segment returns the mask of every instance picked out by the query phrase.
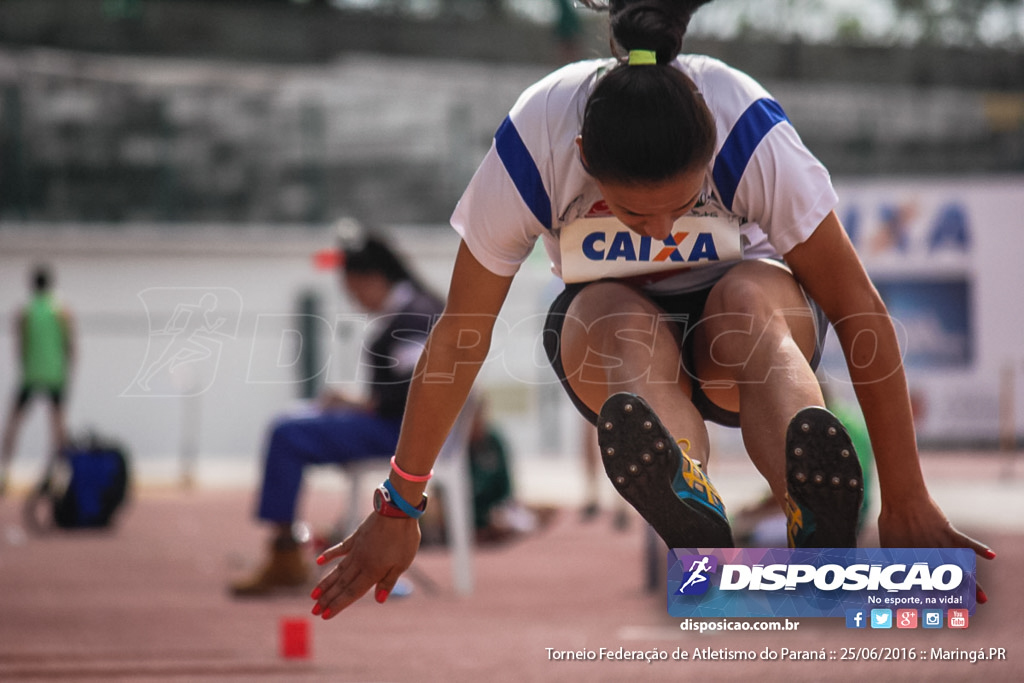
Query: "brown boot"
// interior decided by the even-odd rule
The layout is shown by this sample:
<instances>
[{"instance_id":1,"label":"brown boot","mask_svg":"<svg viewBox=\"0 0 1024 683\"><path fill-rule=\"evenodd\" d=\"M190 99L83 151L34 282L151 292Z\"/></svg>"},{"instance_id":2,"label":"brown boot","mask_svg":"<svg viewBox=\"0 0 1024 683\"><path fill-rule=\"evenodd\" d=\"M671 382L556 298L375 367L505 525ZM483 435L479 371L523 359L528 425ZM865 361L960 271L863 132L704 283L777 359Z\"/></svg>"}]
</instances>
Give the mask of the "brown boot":
<instances>
[{"instance_id":1,"label":"brown boot","mask_svg":"<svg viewBox=\"0 0 1024 683\"><path fill-rule=\"evenodd\" d=\"M270 557L266 564L249 578L232 584L230 588L232 595L239 597L251 597L268 595L279 589L301 587L309 580L310 572L303 558L302 546L294 541L278 539L271 546Z\"/></svg>"}]
</instances>

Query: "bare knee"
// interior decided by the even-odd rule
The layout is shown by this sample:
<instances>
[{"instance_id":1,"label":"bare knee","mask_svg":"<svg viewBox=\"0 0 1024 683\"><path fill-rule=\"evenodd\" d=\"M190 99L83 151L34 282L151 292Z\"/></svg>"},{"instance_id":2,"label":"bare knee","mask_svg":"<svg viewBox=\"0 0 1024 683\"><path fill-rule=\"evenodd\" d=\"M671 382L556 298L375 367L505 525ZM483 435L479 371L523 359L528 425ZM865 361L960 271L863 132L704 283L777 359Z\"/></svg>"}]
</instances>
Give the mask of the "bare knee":
<instances>
[{"instance_id":1,"label":"bare knee","mask_svg":"<svg viewBox=\"0 0 1024 683\"><path fill-rule=\"evenodd\" d=\"M781 270L777 277L773 272L771 277L737 277L724 279L712 290L696 332L696 340L707 356L720 370L730 368L738 372L757 356L769 357L779 352L787 338L792 338L807 355L813 350L815 340L814 325L808 305L792 277Z\"/></svg>"},{"instance_id":2,"label":"bare knee","mask_svg":"<svg viewBox=\"0 0 1024 683\"><path fill-rule=\"evenodd\" d=\"M617 283L598 283L588 287L579 294L570 307L563 328L562 346L563 360L567 375L575 374L578 380L607 384L653 379L677 382L679 373L679 332L668 320L663 311L633 289Z\"/></svg>"}]
</instances>

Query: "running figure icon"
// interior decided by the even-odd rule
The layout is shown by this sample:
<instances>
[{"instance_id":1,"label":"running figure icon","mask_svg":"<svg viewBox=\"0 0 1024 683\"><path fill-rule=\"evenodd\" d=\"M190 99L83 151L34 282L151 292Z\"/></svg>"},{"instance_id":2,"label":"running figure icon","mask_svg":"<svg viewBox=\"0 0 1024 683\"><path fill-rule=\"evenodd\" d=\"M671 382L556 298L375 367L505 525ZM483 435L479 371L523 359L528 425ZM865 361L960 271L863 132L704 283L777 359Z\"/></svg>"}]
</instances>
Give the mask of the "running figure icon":
<instances>
[{"instance_id":1,"label":"running figure icon","mask_svg":"<svg viewBox=\"0 0 1024 683\"><path fill-rule=\"evenodd\" d=\"M137 396L174 395L192 395L203 392L213 380L225 343L237 338L241 307L241 297L238 292L229 288L188 288L152 288L139 293L150 322L146 352L138 373L123 395ZM161 313L172 307L169 313Z\"/></svg>"},{"instance_id":2,"label":"running figure icon","mask_svg":"<svg viewBox=\"0 0 1024 683\"><path fill-rule=\"evenodd\" d=\"M708 556L702 556L700 560L692 563L689 569L690 574L686 581L680 587L678 592L683 593L688 587L709 581L705 573L711 570Z\"/></svg>"}]
</instances>

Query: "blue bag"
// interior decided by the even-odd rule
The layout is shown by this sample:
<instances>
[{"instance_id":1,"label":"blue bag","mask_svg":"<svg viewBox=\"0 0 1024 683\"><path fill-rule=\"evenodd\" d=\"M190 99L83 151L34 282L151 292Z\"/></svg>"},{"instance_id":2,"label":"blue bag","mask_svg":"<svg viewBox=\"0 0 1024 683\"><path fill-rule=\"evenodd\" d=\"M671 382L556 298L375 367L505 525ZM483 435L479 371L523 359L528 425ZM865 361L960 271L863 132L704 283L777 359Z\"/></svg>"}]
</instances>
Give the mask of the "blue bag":
<instances>
[{"instance_id":1,"label":"blue bag","mask_svg":"<svg viewBox=\"0 0 1024 683\"><path fill-rule=\"evenodd\" d=\"M39 487L26 503L26 519L33 528L40 531L54 525L62 529L102 528L110 525L117 511L127 499L130 481L128 459L123 448L113 442L90 436L84 440L73 443L61 451L49 468ZM49 502L51 520L49 524L40 520L38 508L42 502Z\"/></svg>"}]
</instances>

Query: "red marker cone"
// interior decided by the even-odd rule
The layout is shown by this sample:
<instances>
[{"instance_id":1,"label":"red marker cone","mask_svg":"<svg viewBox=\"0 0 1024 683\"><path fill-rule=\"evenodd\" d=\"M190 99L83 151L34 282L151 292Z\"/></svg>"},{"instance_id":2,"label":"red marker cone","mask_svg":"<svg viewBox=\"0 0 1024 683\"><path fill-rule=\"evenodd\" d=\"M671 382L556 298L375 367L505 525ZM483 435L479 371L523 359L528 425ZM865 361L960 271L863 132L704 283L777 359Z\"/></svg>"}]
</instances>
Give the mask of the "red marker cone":
<instances>
[{"instance_id":1,"label":"red marker cone","mask_svg":"<svg viewBox=\"0 0 1024 683\"><path fill-rule=\"evenodd\" d=\"M286 659L306 659L310 658L309 623L306 618L281 618L280 623L280 642L281 656Z\"/></svg>"}]
</instances>

